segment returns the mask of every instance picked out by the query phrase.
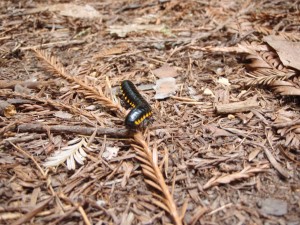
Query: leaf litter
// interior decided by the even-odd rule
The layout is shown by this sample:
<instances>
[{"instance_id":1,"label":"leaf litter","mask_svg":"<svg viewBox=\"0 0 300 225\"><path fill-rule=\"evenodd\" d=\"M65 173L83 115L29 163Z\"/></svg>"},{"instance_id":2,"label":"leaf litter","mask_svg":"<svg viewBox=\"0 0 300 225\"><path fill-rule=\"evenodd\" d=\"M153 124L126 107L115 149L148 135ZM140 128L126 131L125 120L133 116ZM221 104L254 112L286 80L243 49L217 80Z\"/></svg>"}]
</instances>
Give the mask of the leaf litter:
<instances>
[{"instance_id":1,"label":"leaf litter","mask_svg":"<svg viewBox=\"0 0 300 225\"><path fill-rule=\"evenodd\" d=\"M8 117L1 113L0 128L0 165L1 169L0 190L0 219L5 224L44 224L50 222L76 224L274 224L296 224L300 221L299 200L300 119L299 112L299 61L296 56L300 38L296 24L299 24L299 8L296 3L280 0L275 3L268 1L244 2L232 0L228 1L167 1L89 1L88 5L80 0L74 4L51 0L47 6L21 0L22 1L0 1L0 96L4 109L11 104L14 110ZM118 88L122 80L130 80L137 85L153 109L154 118L137 132L129 131L123 126L127 109L118 96ZM165 97L157 100L153 88L159 78L168 80L160 90ZM108 151L109 160L104 159ZM34 83L26 84L34 78Z\"/></svg>"}]
</instances>

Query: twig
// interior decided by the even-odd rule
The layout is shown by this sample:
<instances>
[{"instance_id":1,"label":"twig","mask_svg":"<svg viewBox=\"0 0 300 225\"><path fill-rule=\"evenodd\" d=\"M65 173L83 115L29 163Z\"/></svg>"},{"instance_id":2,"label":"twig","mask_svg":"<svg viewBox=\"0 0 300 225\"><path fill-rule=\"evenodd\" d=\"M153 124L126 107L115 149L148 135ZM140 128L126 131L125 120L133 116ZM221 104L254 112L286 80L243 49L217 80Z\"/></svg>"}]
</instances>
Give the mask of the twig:
<instances>
[{"instance_id":1,"label":"twig","mask_svg":"<svg viewBox=\"0 0 300 225\"><path fill-rule=\"evenodd\" d=\"M70 45L82 44L86 42L86 40L66 40L62 41L54 42L43 44L32 46L21 47L20 50L24 51L25 50L30 50L34 48L41 48L58 47L62 47Z\"/></svg>"},{"instance_id":2,"label":"twig","mask_svg":"<svg viewBox=\"0 0 300 225\"><path fill-rule=\"evenodd\" d=\"M219 211L224 209L233 205L232 203L228 203L228 204L222 206L214 210L207 214L208 215L212 215Z\"/></svg>"},{"instance_id":3,"label":"twig","mask_svg":"<svg viewBox=\"0 0 300 225\"><path fill-rule=\"evenodd\" d=\"M48 126L44 124L32 123L28 123L26 124L22 124L18 126L18 131L21 132L46 132L48 128L51 132L60 133L72 133L84 135L92 135L96 128L97 130L96 135L99 136L108 135L106 136L121 137L126 137L130 136L130 134L127 129L110 128L106 128L98 127L98 128L79 126L74 126L58 125Z\"/></svg>"},{"instance_id":4,"label":"twig","mask_svg":"<svg viewBox=\"0 0 300 225\"><path fill-rule=\"evenodd\" d=\"M216 107L215 108L217 113L222 114L228 114L233 113L246 112L259 107L259 103L253 100L247 100L245 101L236 102L232 103L216 105Z\"/></svg>"},{"instance_id":5,"label":"twig","mask_svg":"<svg viewBox=\"0 0 300 225\"><path fill-rule=\"evenodd\" d=\"M78 209L82 216L86 225L91 225L91 224L83 208L81 207L83 206L79 206Z\"/></svg>"}]
</instances>

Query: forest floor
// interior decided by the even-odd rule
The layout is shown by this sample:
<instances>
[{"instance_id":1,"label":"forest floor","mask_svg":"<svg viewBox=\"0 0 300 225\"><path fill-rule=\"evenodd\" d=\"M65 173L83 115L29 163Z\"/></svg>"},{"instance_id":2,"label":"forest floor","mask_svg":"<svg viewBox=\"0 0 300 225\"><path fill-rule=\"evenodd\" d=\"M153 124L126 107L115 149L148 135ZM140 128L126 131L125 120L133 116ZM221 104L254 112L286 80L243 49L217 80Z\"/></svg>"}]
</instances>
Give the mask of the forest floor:
<instances>
[{"instance_id":1,"label":"forest floor","mask_svg":"<svg viewBox=\"0 0 300 225\"><path fill-rule=\"evenodd\" d=\"M48 1L0 1L0 224L191 224L277 224L300 225L300 115L299 111L300 79L300 2L279 0L244 1L234 0L189 0L113 1L79 0L71 2L56 0ZM126 127L124 121L131 109L124 105L119 87L123 80L131 80L152 108L153 116L146 119L136 130Z\"/></svg>"}]
</instances>

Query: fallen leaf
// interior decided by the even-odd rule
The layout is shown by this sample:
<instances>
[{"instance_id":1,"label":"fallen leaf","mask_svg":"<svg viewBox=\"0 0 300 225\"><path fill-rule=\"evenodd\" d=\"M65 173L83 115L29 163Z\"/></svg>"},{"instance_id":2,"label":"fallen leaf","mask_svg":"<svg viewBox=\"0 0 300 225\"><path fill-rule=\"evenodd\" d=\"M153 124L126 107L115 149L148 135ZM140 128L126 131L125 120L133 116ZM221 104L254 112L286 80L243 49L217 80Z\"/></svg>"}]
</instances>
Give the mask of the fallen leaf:
<instances>
[{"instance_id":1,"label":"fallen leaf","mask_svg":"<svg viewBox=\"0 0 300 225\"><path fill-rule=\"evenodd\" d=\"M160 78L170 77L174 77L178 76L177 72L174 67L169 66L168 64L164 64L163 66L157 69L153 70L154 75Z\"/></svg>"},{"instance_id":2,"label":"fallen leaf","mask_svg":"<svg viewBox=\"0 0 300 225\"><path fill-rule=\"evenodd\" d=\"M274 35L264 36L263 40L268 43L271 47L275 49L283 65L294 68L300 70L300 63L299 59L300 51L300 42L294 42L286 40L283 37Z\"/></svg>"},{"instance_id":3,"label":"fallen leaf","mask_svg":"<svg viewBox=\"0 0 300 225\"><path fill-rule=\"evenodd\" d=\"M163 78L156 81L156 85L153 87L156 92L155 96L153 97L156 99L164 99L171 96L175 94L177 90L176 80L172 77L165 77L167 78Z\"/></svg>"}]
</instances>

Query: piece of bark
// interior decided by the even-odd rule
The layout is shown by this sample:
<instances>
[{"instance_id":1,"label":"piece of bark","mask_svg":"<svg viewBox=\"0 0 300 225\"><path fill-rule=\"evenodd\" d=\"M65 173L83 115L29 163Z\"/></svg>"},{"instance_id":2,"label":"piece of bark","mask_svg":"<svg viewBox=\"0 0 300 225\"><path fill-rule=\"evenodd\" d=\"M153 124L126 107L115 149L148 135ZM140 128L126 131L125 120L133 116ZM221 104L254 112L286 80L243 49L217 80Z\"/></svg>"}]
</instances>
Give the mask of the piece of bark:
<instances>
[{"instance_id":1,"label":"piece of bark","mask_svg":"<svg viewBox=\"0 0 300 225\"><path fill-rule=\"evenodd\" d=\"M8 102L1 100L0 101L0 116L4 116L9 118L10 117L16 114L16 110L14 105L8 103Z\"/></svg>"},{"instance_id":2,"label":"piece of bark","mask_svg":"<svg viewBox=\"0 0 300 225\"><path fill-rule=\"evenodd\" d=\"M48 129L52 132L57 133L71 133L85 135L92 135L94 132L96 128L90 127L76 126L72 126L58 125L48 126L43 124L33 123L29 123L25 124L22 124L18 126L18 131L21 132L47 132ZM97 128L96 136L100 136L107 135L107 136L120 137L126 137L130 136L130 132L126 129L108 128L104 128L100 127L102 128Z\"/></svg>"},{"instance_id":3,"label":"piece of bark","mask_svg":"<svg viewBox=\"0 0 300 225\"><path fill-rule=\"evenodd\" d=\"M235 113L246 112L259 107L259 103L251 99L252 100L248 100L239 102L230 103L226 104L215 105L215 109L218 114L226 114Z\"/></svg>"}]
</instances>

